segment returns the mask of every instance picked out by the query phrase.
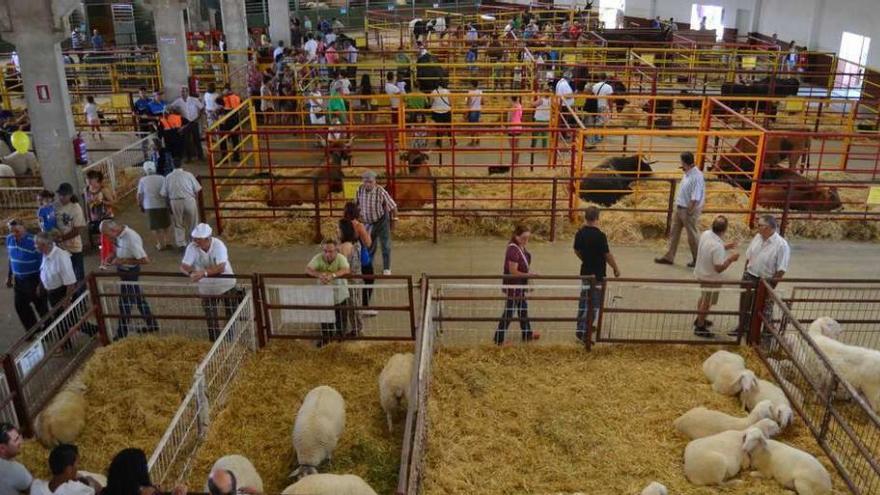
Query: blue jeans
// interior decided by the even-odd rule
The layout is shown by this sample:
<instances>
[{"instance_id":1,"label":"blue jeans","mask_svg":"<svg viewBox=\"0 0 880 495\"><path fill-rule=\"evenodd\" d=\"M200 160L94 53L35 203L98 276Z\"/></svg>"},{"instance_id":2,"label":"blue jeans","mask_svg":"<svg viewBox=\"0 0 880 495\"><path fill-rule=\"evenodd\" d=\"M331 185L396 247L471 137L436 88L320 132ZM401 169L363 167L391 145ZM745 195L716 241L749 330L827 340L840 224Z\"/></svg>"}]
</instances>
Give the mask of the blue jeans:
<instances>
[{"instance_id":1,"label":"blue jeans","mask_svg":"<svg viewBox=\"0 0 880 495\"><path fill-rule=\"evenodd\" d=\"M576 336L580 339L586 338L587 329L589 323L595 320L601 305L601 286L596 286L592 291L588 285L584 285L581 290L578 309L577 317ZM588 320L587 313L588 307L587 298L589 294L590 300L590 314Z\"/></svg>"},{"instance_id":2,"label":"blue jeans","mask_svg":"<svg viewBox=\"0 0 880 495\"><path fill-rule=\"evenodd\" d=\"M494 336L494 342L499 345L504 342L506 332L515 313L519 319L519 323L522 334L522 341L530 341L532 337L532 332L528 315L528 302L522 293L513 293L508 295L506 300L504 309Z\"/></svg>"},{"instance_id":3,"label":"blue jeans","mask_svg":"<svg viewBox=\"0 0 880 495\"><path fill-rule=\"evenodd\" d=\"M381 242L382 248L383 269L388 270L392 269L390 260L391 254L390 219L387 213L374 223L370 224L370 233L372 240L372 244L369 250L371 257L371 265L375 265L375 257L378 242Z\"/></svg>"},{"instance_id":4,"label":"blue jeans","mask_svg":"<svg viewBox=\"0 0 880 495\"><path fill-rule=\"evenodd\" d=\"M130 328L134 327L130 324L132 307L136 306L139 312L144 318L147 332L154 332L158 330L158 323L156 319L152 317L151 308L144 296L139 285L135 283L131 284L126 283L122 283L120 287L122 295L119 298L119 305L120 315L116 332L116 338L123 338L127 336ZM139 278L140 267L136 266L132 268L119 267L118 271L123 282L137 282Z\"/></svg>"}]
</instances>

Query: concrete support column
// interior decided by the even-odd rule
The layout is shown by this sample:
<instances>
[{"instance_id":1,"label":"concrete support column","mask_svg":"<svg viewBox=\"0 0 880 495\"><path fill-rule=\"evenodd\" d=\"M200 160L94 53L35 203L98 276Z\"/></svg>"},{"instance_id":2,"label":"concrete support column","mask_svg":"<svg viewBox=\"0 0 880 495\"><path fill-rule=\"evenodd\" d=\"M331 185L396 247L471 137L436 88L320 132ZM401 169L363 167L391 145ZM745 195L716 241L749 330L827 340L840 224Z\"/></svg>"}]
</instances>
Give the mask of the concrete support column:
<instances>
[{"instance_id":1,"label":"concrete support column","mask_svg":"<svg viewBox=\"0 0 880 495\"><path fill-rule=\"evenodd\" d=\"M272 42L273 46L277 46L279 41L283 41L285 46L289 47L291 43L290 34L290 10L288 0L268 0L269 26L269 35Z\"/></svg>"},{"instance_id":2,"label":"concrete support column","mask_svg":"<svg viewBox=\"0 0 880 495\"><path fill-rule=\"evenodd\" d=\"M209 30L209 23L205 16L206 12L203 8L203 0L188 0L187 4L188 20L189 24L188 27L189 31L205 31Z\"/></svg>"},{"instance_id":3,"label":"concrete support column","mask_svg":"<svg viewBox=\"0 0 880 495\"><path fill-rule=\"evenodd\" d=\"M54 191L61 182L71 183L78 194L82 187L78 178L72 141L75 136L75 130L60 44L68 35L68 25L65 19L74 7L73 3L63 4L37 0L8 0L0 16L0 31L3 37L15 44L20 61L25 97L31 124L33 142L41 167L41 174L44 187Z\"/></svg>"},{"instance_id":4,"label":"concrete support column","mask_svg":"<svg viewBox=\"0 0 880 495\"><path fill-rule=\"evenodd\" d=\"M241 0L220 0L223 29L226 40L226 48L230 53L228 58L230 81L233 91L243 97L247 97L247 59L248 41L247 20L245 10L245 2Z\"/></svg>"},{"instance_id":5,"label":"concrete support column","mask_svg":"<svg viewBox=\"0 0 880 495\"><path fill-rule=\"evenodd\" d=\"M157 49L161 66L162 81L165 101L169 102L179 97L181 88L188 85L189 70L187 58L185 29L183 17L183 11L186 7L185 1L177 0L152 0L148 3L153 9L153 16L156 34Z\"/></svg>"},{"instance_id":6,"label":"concrete support column","mask_svg":"<svg viewBox=\"0 0 880 495\"><path fill-rule=\"evenodd\" d=\"M761 23L763 4L762 0L755 0L754 5L752 12L751 32L761 32Z\"/></svg>"},{"instance_id":7,"label":"concrete support column","mask_svg":"<svg viewBox=\"0 0 880 495\"><path fill-rule=\"evenodd\" d=\"M824 14L825 0L814 0L811 16L811 23L807 39L803 41L809 50L818 50L818 42L822 18Z\"/></svg>"}]
</instances>

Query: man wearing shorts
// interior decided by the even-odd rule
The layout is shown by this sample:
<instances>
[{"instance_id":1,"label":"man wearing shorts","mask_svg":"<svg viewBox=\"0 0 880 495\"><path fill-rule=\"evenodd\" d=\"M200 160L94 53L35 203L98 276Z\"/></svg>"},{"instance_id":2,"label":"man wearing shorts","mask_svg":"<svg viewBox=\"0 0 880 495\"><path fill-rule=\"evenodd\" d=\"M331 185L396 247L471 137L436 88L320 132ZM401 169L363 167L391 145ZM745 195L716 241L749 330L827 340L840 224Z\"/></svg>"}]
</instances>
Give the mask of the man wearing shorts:
<instances>
[{"instance_id":1,"label":"man wearing shorts","mask_svg":"<svg viewBox=\"0 0 880 495\"><path fill-rule=\"evenodd\" d=\"M737 245L735 241L725 243L723 239L727 231L728 221L724 216L717 216L713 221L711 228L702 233L699 240L697 256L694 271L695 278L699 281L702 288L697 309L697 317L694 323L694 334L699 337L706 338L713 338L714 334L707 329L713 324L705 318L711 307L718 303L720 283L724 278L722 274L733 262L737 261L739 257L738 253L727 254L727 250L732 249Z\"/></svg>"}]
</instances>

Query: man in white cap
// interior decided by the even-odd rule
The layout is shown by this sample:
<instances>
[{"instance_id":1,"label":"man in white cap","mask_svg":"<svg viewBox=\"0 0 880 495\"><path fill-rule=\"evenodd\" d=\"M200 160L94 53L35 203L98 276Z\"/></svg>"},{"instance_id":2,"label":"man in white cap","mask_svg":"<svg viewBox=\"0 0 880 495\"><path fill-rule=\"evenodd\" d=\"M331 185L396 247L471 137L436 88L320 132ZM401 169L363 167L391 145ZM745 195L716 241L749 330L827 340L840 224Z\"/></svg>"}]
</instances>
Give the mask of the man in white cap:
<instances>
[{"instance_id":1,"label":"man in white cap","mask_svg":"<svg viewBox=\"0 0 880 495\"><path fill-rule=\"evenodd\" d=\"M238 292L236 288L236 280L231 277L220 277L224 275L230 276L234 274L225 244L219 239L212 236L212 230L210 226L204 223L199 223L191 233L192 241L187 247L179 269L193 281L198 284L199 293L204 296L211 296L201 299L207 320L209 336L212 341L216 340L222 328L218 317L220 308L223 307L226 318L230 318L234 312L238 302Z\"/></svg>"},{"instance_id":2,"label":"man in white cap","mask_svg":"<svg viewBox=\"0 0 880 495\"><path fill-rule=\"evenodd\" d=\"M160 192L161 196L168 198L171 206L172 220L176 247L183 248L188 244L187 234L195 229L199 221L197 197L202 188L198 181L193 174L183 169L180 161L175 160L175 170L165 177L163 185Z\"/></svg>"}]
</instances>

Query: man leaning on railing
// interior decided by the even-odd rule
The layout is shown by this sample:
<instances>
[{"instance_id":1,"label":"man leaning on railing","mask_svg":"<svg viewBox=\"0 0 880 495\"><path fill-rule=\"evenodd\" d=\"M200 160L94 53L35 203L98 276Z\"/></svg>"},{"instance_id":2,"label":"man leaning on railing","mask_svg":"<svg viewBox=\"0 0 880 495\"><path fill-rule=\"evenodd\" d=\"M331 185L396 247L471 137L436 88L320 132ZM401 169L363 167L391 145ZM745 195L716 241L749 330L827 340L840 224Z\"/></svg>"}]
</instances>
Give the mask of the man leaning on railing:
<instances>
[{"instance_id":1,"label":"man leaning on railing","mask_svg":"<svg viewBox=\"0 0 880 495\"><path fill-rule=\"evenodd\" d=\"M741 292L740 303L740 321L739 326L728 334L736 337L738 332L746 332L755 296L754 287L759 280L766 279L774 288L788 270L790 258L790 247L788 243L777 231L777 220L771 215L764 215L759 218L757 225L758 232L750 243L745 255L746 263L742 278L742 281L752 286Z\"/></svg>"}]
</instances>

